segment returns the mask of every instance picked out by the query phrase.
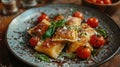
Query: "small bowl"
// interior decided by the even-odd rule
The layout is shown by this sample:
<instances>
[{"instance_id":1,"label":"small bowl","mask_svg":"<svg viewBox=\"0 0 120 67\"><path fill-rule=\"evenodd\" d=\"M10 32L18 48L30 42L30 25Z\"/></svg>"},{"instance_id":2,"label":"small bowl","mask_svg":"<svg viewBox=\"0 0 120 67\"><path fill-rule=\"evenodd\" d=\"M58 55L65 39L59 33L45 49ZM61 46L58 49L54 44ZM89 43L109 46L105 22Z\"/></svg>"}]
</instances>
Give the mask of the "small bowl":
<instances>
[{"instance_id":1,"label":"small bowl","mask_svg":"<svg viewBox=\"0 0 120 67\"><path fill-rule=\"evenodd\" d=\"M120 6L120 0L112 0L112 4L102 4L94 3L90 1L86 0L83 0L83 4L87 6L88 6L98 9L102 12L108 13L109 14L113 14L116 10L117 12L117 10Z\"/></svg>"}]
</instances>

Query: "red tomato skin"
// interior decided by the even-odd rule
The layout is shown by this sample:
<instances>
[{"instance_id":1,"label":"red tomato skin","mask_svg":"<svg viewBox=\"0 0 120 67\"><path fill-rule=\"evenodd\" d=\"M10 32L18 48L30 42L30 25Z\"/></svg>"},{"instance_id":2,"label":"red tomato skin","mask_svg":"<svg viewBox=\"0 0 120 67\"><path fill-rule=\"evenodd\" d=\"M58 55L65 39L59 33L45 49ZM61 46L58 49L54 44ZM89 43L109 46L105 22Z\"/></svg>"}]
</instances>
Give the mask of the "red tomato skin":
<instances>
[{"instance_id":1,"label":"red tomato skin","mask_svg":"<svg viewBox=\"0 0 120 67\"><path fill-rule=\"evenodd\" d=\"M102 0L96 0L96 3L100 4L104 4L104 1Z\"/></svg>"},{"instance_id":2,"label":"red tomato skin","mask_svg":"<svg viewBox=\"0 0 120 67\"><path fill-rule=\"evenodd\" d=\"M97 38L97 42L95 46L96 47L100 47L104 45L105 44L105 40L102 38Z\"/></svg>"},{"instance_id":3,"label":"red tomato skin","mask_svg":"<svg viewBox=\"0 0 120 67\"><path fill-rule=\"evenodd\" d=\"M35 47L37 44L39 40L40 39L36 37L32 37L29 41L30 45L33 47Z\"/></svg>"},{"instance_id":4,"label":"red tomato skin","mask_svg":"<svg viewBox=\"0 0 120 67\"><path fill-rule=\"evenodd\" d=\"M104 4L112 4L112 1L110 0L103 0Z\"/></svg>"},{"instance_id":5,"label":"red tomato skin","mask_svg":"<svg viewBox=\"0 0 120 67\"><path fill-rule=\"evenodd\" d=\"M82 13L78 11L77 11L73 13L73 17L77 17L82 19L83 21L84 18L83 13Z\"/></svg>"},{"instance_id":6,"label":"red tomato skin","mask_svg":"<svg viewBox=\"0 0 120 67\"><path fill-rule=\"evenodd\" d=\"M97 37L97 35L92 35L89 42L90 42L91 45L96 48L99 48L105 44L105 39L102 37Z\"/></svg>"},{"instance_id":7,"label":"red tomato skin","mask_svg":"<svg viewBox=\"0 0 120 67\"><path fill-rule=\"evenodd\" d=\"M91 50L87 47L80 47L78 48L77 48L76 52L79 58L84 59L88 59L91 55Z\"/></svg>"},{"instance_id":8,"label":"red tomato skin","mask_svg":"<svg viewBox=\"0 0 120 67\"><path fill-rule=\"evenodd\" d=\"M91 26L92 28L96 28L98 25L98 19L96 18L90 18L87 20L87 24Z\"/></svg>"},{"instance_id":9,"label":"red tomato skin","mask_svg":"<svg viewBox=\"0 0 120 67\"><path fill-rule=\"evenodd\" d=\"M87 0L93 3L102 4L112 4L112 1L110 0Z\"/></svg>"},{"instance_id":10,"label":"red tomato skin","mask_svg":"<svg viewBox=\"0 0 120 67\"><path fill-rule=\"evenodd\" d=\"M42 15L38 17L38 22L40 22L44 19L48 20L50 18L46 15L48 14L42 13Z\"/></svg>"},{"instance_id":11,"label":"red tomato skin","mask_svg":"<svg viewBox=\"0 0 120 67\"><path fill-rule=\"evenodd\" d=\"M97 41L97 36L96 35L92 35L90 39L90 44L94 45Z\"/></svg>"}]
</instances>

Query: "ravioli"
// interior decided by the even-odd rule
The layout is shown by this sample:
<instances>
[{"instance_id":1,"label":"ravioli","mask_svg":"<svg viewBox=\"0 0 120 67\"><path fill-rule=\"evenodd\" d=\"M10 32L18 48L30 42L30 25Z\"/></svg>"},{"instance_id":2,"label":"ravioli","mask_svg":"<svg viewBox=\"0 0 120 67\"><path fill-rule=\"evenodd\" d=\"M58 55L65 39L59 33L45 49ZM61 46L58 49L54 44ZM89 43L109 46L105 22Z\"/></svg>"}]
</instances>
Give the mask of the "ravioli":
<instances>
[{"instance_id":1,"label":"ravioli","mask_svg":"<svg viewBox=\"0 0 120 67\"><path fill-rule=\"evenodd\" d=\"M68 17L68 22L66 22L66 26L61 27L56 30L55 34L52 39L54 41L64 41L73 42L77 41L78 33L76 28L79 27L80 27L81 21L81 19L76 17Z\"/></svg>"},{"instance_id":2,"label":"ravioli","mask_svg":"<svg viewBox=\"0 0 120 67\"><path fill-rule=\"evenodd\" d=\"M40 22L39 23L39 24L29 30L28 33L32 36L36 36L40 37L46 32L50 25L50 22L45 19Z\"/></svg>"},{"instance_id":3,"label":"ravioli","mask_svg":"<svg viewBox=\"0 0 120 67\"><path fill-rule=\"evenodd\" d=\"M65 45L63 42L58 42L52 41L52 40L48 38L49 39L47 39L44 41L39 41L37 45L35 46L35 50L41 53L43 53L51 57L52 58L56 59L58 57Z\"/></svg>"},{"instance_id":4,"label":"ravioli","mask_svg":"<svg viewBox=\"0 0 120 67\"><path fill-rule=\"evenodd\" d=\"M52 39L54 41L68 41L72 42L76 41L77 35L77 31L75 30L70 30L65 26L61 28L58 28L56 32L55 33L55 34Z\"/></svg>"},{"instance_id":5,"label":"ravioli","mask_svg":"<svg viewBox=\"0 0 120 67\"><path fill-rule=\"evenodd\" d=\"M81 30L77 33L79 33L78 38L79 36L78 41L74 42L71 43L68 47L67 52L72 53L70 52L75 52L78 47L83 46L89 47L91 50L92 51L93 51L93 47L89 44L90 37L97 32L87 24L86 23L82 23L81 28Z\"/></svg>"}]
</instances>

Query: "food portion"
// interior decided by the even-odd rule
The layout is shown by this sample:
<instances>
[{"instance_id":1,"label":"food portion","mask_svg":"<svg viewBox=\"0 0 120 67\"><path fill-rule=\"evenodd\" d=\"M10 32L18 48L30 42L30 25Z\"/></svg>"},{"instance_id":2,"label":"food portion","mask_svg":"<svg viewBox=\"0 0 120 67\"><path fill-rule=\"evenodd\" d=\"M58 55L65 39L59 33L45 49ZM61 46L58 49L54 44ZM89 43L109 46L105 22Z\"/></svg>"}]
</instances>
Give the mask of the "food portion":
<instances>
[{"instance_id":1,"label":"food portion","mask_svg":"<svg viewBox=\"0 0 120 67\"><path fill-rule=\"evenodd\" d=\"M68 56L68 58L72 57L68 55L71 55L75 57L79 57L81 59L89 59L92 55L92 51L93 53L94 49L98 49L102 47L103 47L106 42L107 35L106 31L100 28L99 27L99 19L94 17L89 17L91 18L86 19L86 21L83 20L85 20L82 12L78 11L75 11L75 12L67 17L63 15L56 15L55 17L49 18L49 16L47 14L43 13L39 16L37 22L38 22L37 25L32 28L28 30L28 32L31 36L30 40L29 41L30 45L38 52L44 54L49 57L52 58L56 59L63 53Z\"/></svg>"},{"instance_id":2,"label":"food portion","mask_svg":"<svg viewBox=\"0 0 120 67\"><path fill-rule=\"evenodd\" d=\"M112 4L112 0L86 0L91 2L93 3L100 4Z\"/></svg>"},{"instance_id":3,"label":"food portion","mask_svg":"<svg viewBox=\"0 0 120 67\"><path fill-rule=\"evenodd\" d=\"M77 41L78 35L77 29L74 27L77 27L81 25L81 19L79 18L69 16L67 19L66 24L64 26L57 28L55 34L53 36L52 40L55 41L66 41L73 42Z\"/></svg>"},{"instance_id":4,"label":"food portion","mask_svg":"<svg viewBox=\"0 0 120 67\"><path fill-rule=\"evenodd\" d=\"M51 57L52 58L57 58L61 52L65 45L65 43L52 41L50 38L48 38L44 41L39 41L35 47L35 50L41 53L43 53Z\"/></svg>"},{"instance_id":5,"label":"food portion","mask_svg":"<svg viewBox=\"0 0 120 67\"><path fill-rule=\"evenodd\" d=\"M89 44L89 41L92 35L95 35L93 34L98 33L86 23L82 23L81 26L80 32L79 30L78 33L78 37L77 41L73 42L69 44L68 49L67 51L70 52L75 52L78 47L82 46L86 46L90 48L90 50L93 50L92 46Z\"/></svg>"},{"instance_id":6,"label":"food portion","mask_svg":"<svg viewBox=\"0 0 120 67\"><path fill-rule=\"evenodd\" d=\"M43 37L41 36L46 32L50 25L50 22L45 19L43 20L36 25L36 26L32 28L28 31L31 36Z\"/></svg>"}]
</instances>

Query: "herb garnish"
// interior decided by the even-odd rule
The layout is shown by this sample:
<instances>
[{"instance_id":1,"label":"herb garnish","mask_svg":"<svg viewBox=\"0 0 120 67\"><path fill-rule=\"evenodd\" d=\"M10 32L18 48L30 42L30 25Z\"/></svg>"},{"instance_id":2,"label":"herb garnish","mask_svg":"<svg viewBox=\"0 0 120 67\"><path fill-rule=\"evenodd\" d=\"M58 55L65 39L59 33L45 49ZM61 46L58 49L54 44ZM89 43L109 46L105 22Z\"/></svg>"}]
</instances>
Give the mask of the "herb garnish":
<instances>
[{"instance_id":1,"label":"herb garnish","mask_svg":"<svg viewBox=\"0 0 120 67\"><path fill-rule=\"evenodd\" d=\"M50 59L47 55L43 54L37 54L36 57L37 58L41 60L41 61L50 62Z\"/></svg>"},{"instance_id":2,"label":"herb garnish","mask_svg":"<svg viewBox=\"0 0 120 67\"><path fill-rule=\"evenodd\" d=\"M65 25L66 20L65 19L61 19L63 20L60 20L56 22L55 21L50 23L52 24L49 26L49 28L42 37L43 40L47 38L52 36L54 33L56 28L60 27L64 25Z\"/></svg>"},{"instance_id":3,"label":"herb garnish","mask_svg":"<svg viewBox=\"0 0 120 67\"><path fill-rule=\"evenodd\" d=\"M105 38L109 37L108 36L107 33L104 29L100 28L99 28L95 30Z\"/></svg>"},{"instance_id":4,"label":"herb garnish","mask_svg":"<svg viewBox=\"0 0 120 67\"><path fill-rule=\"evenodd\" d=\"M62 52L60 55L60 57L66 57L70 59L72 59L76 57L77 55L74 53L70 53Z\"/></svg>"}]
</instances>

